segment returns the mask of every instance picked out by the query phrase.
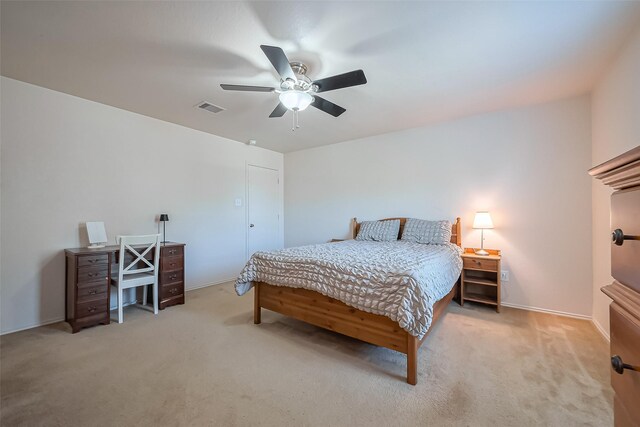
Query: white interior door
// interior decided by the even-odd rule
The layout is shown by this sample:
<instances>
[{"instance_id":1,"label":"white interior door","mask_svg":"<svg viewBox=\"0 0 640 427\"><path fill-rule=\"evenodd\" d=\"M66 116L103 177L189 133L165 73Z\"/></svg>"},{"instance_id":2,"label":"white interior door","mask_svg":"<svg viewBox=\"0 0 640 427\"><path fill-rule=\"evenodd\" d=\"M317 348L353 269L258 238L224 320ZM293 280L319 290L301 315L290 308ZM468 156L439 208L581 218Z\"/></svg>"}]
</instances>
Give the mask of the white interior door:
<instances>
[{"instance_id":1,"label":"white interior door","mask_svg":"<svg viewBox=\"0 0 640 427\"><path fill-rule=\"evenodd\" d=\"M248 255L250 256L255 252L276 249L280 247L280 222L279 171L261 167L248 165Z\"/></svg>"}]
</instances>

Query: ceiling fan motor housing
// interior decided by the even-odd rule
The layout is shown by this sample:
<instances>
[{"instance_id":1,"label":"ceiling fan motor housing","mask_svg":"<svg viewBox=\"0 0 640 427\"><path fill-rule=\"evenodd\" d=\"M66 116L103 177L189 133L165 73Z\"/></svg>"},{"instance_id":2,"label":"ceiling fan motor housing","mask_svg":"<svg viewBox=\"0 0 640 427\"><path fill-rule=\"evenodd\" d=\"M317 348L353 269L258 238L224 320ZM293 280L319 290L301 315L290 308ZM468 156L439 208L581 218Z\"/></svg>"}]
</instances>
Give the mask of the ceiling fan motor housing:
<instances>
[{"instance_id":1,"label":"ceiling fan motor housing","mask_svg":"<svg viewBox=\"0 0 640 427\"><path fill-rule=\"evenodd\" d=\"M290 62L291 69L292 69L298 81L294 81L290 79L282 79L280 86L283 91L292 90L297 90L307 92L317 92L318 86L313 84L312 80L306 75L308 68L304 63L298 62Z\"/></svg>"}]
</instances>

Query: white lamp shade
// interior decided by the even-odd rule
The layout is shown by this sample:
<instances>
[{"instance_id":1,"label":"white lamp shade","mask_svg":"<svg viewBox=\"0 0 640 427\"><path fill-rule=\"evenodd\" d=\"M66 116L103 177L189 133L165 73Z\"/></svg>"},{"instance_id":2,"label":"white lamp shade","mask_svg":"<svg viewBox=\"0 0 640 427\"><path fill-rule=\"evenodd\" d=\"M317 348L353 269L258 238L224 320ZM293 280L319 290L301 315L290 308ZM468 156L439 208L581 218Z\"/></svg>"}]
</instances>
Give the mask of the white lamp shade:
<instances>
[{"instance_id":1,"label":"white lamp shade","mask_svg":"<svg viewBox=\"0 0 640 427\"><path fill-rule=\"evenodd\" d=\"M306 109L313 101L313 97L306 92L301 91L297 90L291 90L280 93L279 98L280 102L288 109L294 111L301 111Z\"/></svg>"},{"instance_id":2,"label":"white lamp shade","mask_svg":"<svg viewBox=\"0 0 640 427\"><path fill-rule=\"evenodd\" d=\"M490 229L494 228L494 226L489 212L483 211L480 212L476 212L473 224L473 229Z\"/></svg>"}]
</instances>

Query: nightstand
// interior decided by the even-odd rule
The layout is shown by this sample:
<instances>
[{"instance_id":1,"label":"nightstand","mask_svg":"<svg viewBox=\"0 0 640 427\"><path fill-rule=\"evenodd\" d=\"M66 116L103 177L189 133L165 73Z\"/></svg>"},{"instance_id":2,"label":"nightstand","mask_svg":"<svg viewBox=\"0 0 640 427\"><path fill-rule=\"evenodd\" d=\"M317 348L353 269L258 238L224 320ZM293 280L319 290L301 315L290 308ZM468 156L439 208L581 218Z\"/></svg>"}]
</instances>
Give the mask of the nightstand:
<instances>
[{"instance_id":1,"label":"nightstand","mask_svg":"<svg viewBox=\"0 0 640 427\"><path fill-rule=\"evenodd\" d=\"M466 248L462 255L463 267L461 277L460 304L463 306L465 302L473 302L491 305L496 307L496 311L500 313L501 303L500 297L501 293L501 282L500 278L501 264L501 255L499 250L495 250L487 249L489 255L483 256L474 254L474 249Z\"/></svg>"}]
</instances>

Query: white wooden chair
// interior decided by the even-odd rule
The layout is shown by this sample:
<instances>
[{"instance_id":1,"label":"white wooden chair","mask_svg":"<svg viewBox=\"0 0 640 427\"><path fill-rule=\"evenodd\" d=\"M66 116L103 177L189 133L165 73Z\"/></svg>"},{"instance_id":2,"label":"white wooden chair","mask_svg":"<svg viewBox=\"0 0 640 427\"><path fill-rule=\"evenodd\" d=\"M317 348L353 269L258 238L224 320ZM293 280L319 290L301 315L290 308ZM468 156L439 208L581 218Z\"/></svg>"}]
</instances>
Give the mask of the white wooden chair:
<instances>
[{"instance_id":1,"label":"white wooden chair","mask_svg":"<svg viewBox=\"0 0 640 427\"><path fill-rule=\"evenodd\" d=\"M118 236L120 244L118 276L111 278L111 284L117 287L118 319L118 323L123 323L123 290L137 287L144 286L143 299L143 305L146 305L147 297L147 285L153 285L153 308L154 314L158 314L158 279L160 246L160 234L152 234L154 235L131 236ZM134 258L132 262L125 266L125 257L127 252L131 254ZM153 251L153 262L148 261L145 257L151 251Z\"/></svg>"}]
</instances>

